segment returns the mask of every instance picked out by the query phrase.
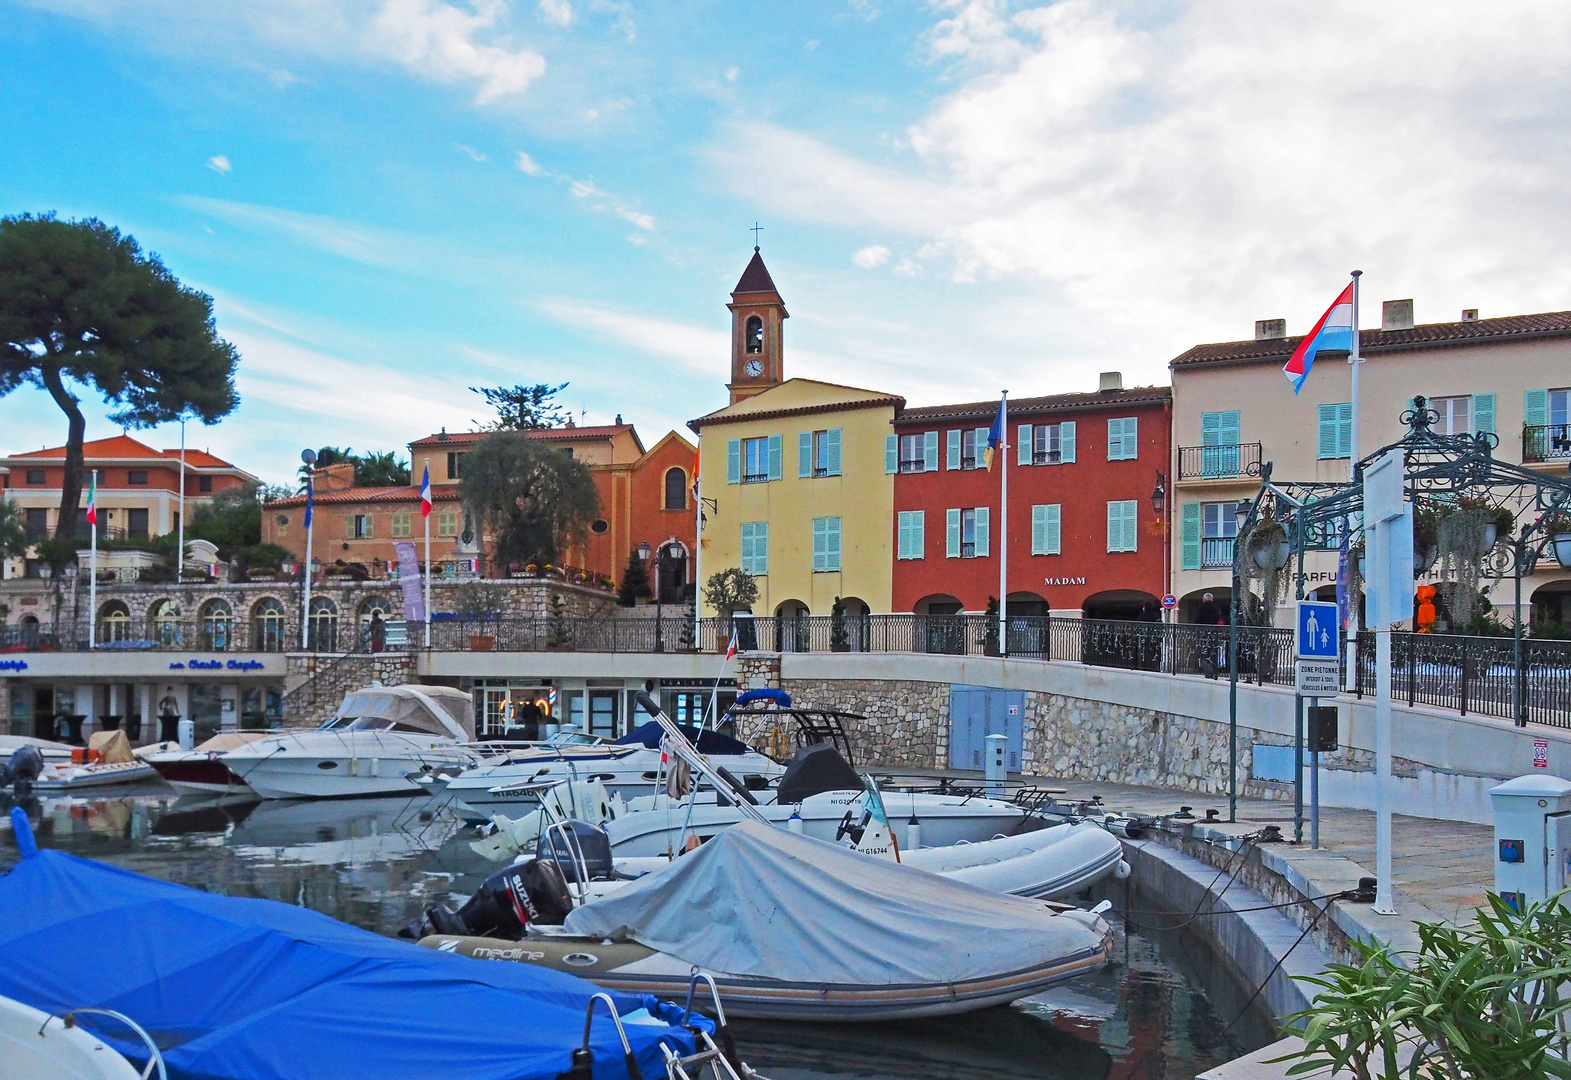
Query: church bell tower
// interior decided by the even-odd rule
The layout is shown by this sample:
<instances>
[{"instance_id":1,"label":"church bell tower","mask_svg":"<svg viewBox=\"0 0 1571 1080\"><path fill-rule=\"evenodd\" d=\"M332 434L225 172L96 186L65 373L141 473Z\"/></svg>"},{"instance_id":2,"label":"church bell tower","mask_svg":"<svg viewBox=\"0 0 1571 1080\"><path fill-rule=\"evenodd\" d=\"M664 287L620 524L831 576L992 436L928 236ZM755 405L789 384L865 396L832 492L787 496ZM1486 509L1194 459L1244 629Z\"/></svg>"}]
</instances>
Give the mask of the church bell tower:
<instances>
[{"instance_id":1,"label":"church bell tower","mask_svg":"<svg viewBox=\"0 0 1571 1080\"><path fill-rule=\"evenodd\" d=\"M731 404L780 384L783 380L783 322L789 315L756 246L753 255L731 295L733 300L727 306L733 317L731 372L728 386Z\"/></svg>"}]
</instances>

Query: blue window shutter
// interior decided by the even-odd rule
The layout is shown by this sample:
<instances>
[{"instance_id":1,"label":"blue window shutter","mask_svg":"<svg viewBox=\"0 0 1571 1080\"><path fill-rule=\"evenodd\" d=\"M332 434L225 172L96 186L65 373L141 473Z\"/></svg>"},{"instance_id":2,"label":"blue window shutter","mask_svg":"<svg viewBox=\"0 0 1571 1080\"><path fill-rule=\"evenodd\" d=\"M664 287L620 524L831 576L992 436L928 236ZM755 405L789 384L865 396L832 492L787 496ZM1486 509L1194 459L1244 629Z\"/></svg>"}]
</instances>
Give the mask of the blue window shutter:
<instances>
[{"instance_id":1,"label":"blue window shutter","mask_svg":"<svg viewBox=\"0 0 1571 1080\"><path fill-rule=\"evenodd\" d=\"M1181 505L1180 543L1181 551L1181 568L1187 570L1197 570L1201 568L1201 504L1197 502L1186 502Z\"/></svg>"},{"instance_id":2,"label":"blue window shutter","mask_svg":"<svg viewBox=\"0 0 1571 1080\"><path fill-rule=\"evenodd\" d=\"M946 514L946 557L953 558L961 557L961 509L947 509Z\"/></svg>"},{"instance_id":3,"label":"blue window shutter","mask_svg":"<svg viewBox=\"0 0 1571 1080\"><path fill-rule=\"evenodd\" d=\"M923 453L924 471L938 471L939 432L935 431L924 432L923 439Z\"/></svg>"},{"instance_id":4,"label":"blue window shutter","mask_svg":"<svg viewBox=\"0 0 1571 1080\"><path fill-rule=\"evenodd\" d=\"M1118 460L1122 458L1123 427L1121 418L1115 418L1107 420L1107 460Z\"/></svg>"},{"instance_id":5,"label":"blue window shutter","mask_svg":"<svg viewBox=\"0 0 1571 1080\"><path fill-rule=\"evenodd\" d=\"M828 519L824 517L817 517L812 520L812 568L814 572L821 572L827 569L827 543L826 536Z\"/></svg>"},{"instance_id":6,"label":"blue window shutter","mask_svg":"<svg viewBox=\"0 0 1571 1080\"><path fill-rule=\"evenodd\" d=\"M1021 465L1031 465L1033 458L1032 435L1032 426L1028 424L1020 424L1017 429L1017 463Z\"/></svg>"},{"instance_id":7,"label":"blue window shutter","mask_svg":"<svg viewBox=\"0 0 1571 1080\"><path fill-rule=\"evenodd\" d=\"M976 443L975 445L976 463L979 468L985 460L990 429L986 427L976 429L975 434Z\"/></svg>"},{"instance_id":8,"label":"blue window shutter","mask_svg":"<svg viewBox=\"0 0 1571 1080\"><path fill-rule=\"evenodd\" d=\"M1217 412L1204 412L1201 418L1201 446L1210 447L1221 445L1221 414Z\"/></svg>"},{"instance_id":9,"label":"blue window shutter","mask_svg":"<svg viewBox=\"0 0 1571 1080\"><path fill-rule=\"evenodd\" d=\"M768 452L769 456L768 475L770 480L778 480L782 478L783 456L783 437L779 435L769 435L768 440Z\"/></svg>"},{"instance_id":10,"label":"blue window shutter","mask_svg":"<svg viewBox=\"0 0 1571 1080\"><path fill-rule=\"evenodd\" d=\"M1549 401L1547 389L1530 389L1525 391L1524 398L1524 425L1531 427L1542 427L1548 424Z\"/></svg>"},{"instance_id":11,"label":"blue window shutter","mask_svg":"<svg viewBox=\"0 0 1571 1080\"><path fill-rule=\"evenodd\" d=\"M910 557L914 559L923 559L925 555L925 511L910 511L912 519Z\"/></svg>"},{"instance_id":12,"label":"blue window shutter","mask_svg":"<svg viewBox=\"0 0 1571 1080\"><path fill-rule=\"evenodd\" d=\"M798 443L798 477L809 477L813 476L812 446L813 432L799 432Z\"/></svg>"},{"instance_id":13,"label":"blue window shutter","mask_svg":"<svg viewBox=\"0 0 1571 1080\"><path fill-rule=\"evenodd\" d=\"M739 484L741 479L741 443L739 439L728 440L727 449L727 484Z\"/></svg>"},{"instance_id":14,"label":"blue window shutter","mask_svg":"<svg viewBox=\"0 0 1571 1080\"><path fill-rule=\"evenodd\" d=\"M1111 500L1107 505L1107 552L1119 552L1122 539L1122 513L1120 503Z\"/></svg>"},{"instance_id":15,"label":"blue window shutter","mask_svg":"<svg viewBox=\"0 0 1571 1080\"><path fill-rule=\"evenodd\" d=\"M1318 408L1318 458L1323 460L1336 458L1338 454L1338 417L1340 406L1333 404L1320 404Z\"/></svg>"},{"instance_id":16,"label":"blue window shutter","mask_svg":"<svg viewBox=\"0 0 1571 1080\"><path fill-rule=\"evenodd\" d=\"M1060 424L1061 461L1067 463L1076 462L1076 424L1073 420Z\"/></svg>"},{"instance_id":17,"label":"blue window shutter","mask_svg":"<svg viewBox=\"0 0 1571 1080\"><path fill-rule=\"evenodd\" d=\"M1350 458L1352 451L1352 403L1340 404L1338 414L1339 425L1338 434L1338 457Z\"/></svg>"},{"instance_id":18,"label":"blue window shutter","mask_svg":"<svg viewBox=\"0 0 1571 1080\"><path fill-rule=\"evenodd\" d=\"M975 532L974 553L976 557L987 557L989 553L990 534L989 530L990 522L990 507L976 507L975 512Z\"/></svg>"},{"instance_id":19,"label":"blue window shutter","mask_svg":"<svg viewBox=\"0 0 1571 1080\"><path fill-rule=\"evenodd\" d=\"M1496 395L1491 393L1473 395L1473 414L1475 431L1479 433L1494 433L1496 429L1495 423Z\"/></svg>"},{"instance_id":20,"label":"blue window shutter","mask_svg":"<svg viewBox=\"0 0 1571 1080\"><path fill-rule=\"evenodd\" d=\"M1045 541L1044 554L1060 554L1062 550L1061 541L1061 504L1050 504L1045 507Z\"/></svg>"},{"instance_id":21,"label":"blue window shutter","mask_svg":"<svg viewBox=\"0 0 1571 1080\"><path fill-rule=\"evenodd\" d=\"M755 526L755 563L758 567L755 573L760 575L768 573L768 522L757 522Z\"/></svg>"},{"instance_id":22,"label":"blue window shutter","mask_svg":"<svg viewBox=\"0 0 1571 1080\"><path fill-rule=\"evenodd\" d=\"M841 445L842 429L829 429L826 434L827 448L826 454L828 471L830 475L837 476L841 475Z\"/></svg>"},{"instance_id":23,"label":"blue window shutter","mask_svg":"<svg viewBox=\"0 0 1571 1080\"><path fill-rule=\"evenodd\" d=\"M961 430L953 429L947 432L947 440L946 467L950 470L957 470L961 468Z\"/></svg>"},{"instance_id":24,"label":"blue window shutter","mask_svg":"<svg viewBox=\"0 0 1571 1080\"><path fill-rule=\"evenodd\" d=\"M902 511L897 513L897 559L904 559L909 558L909 533L910 527L909 512Z\"/></svg>"},{"instance_id":25,"label":"blue window shutter","mask_svg":"<svg viewBox=\"0 0 1571 1080\"><path fill-rule=\"evenodd\" d=\"M1241 413L1237 410L1228 410L1220 414L1219 421L1219 427L1220 445L1229 446L1236 446L1241 440Z\"/></svg>"},{"instance_id":26,"label":"blue window shutter","mask_svg":"<svg viewBox=\"0 0 1571 1080\"><path fill-rule=\"evenodd\" d=\"M1046 523L1048 505L1033 505L1031 520L1031 555L1038 555L1047 554Z\"/></svg>"},{"instance_id":27,"label":"blue window shutter","mask_svg":"<svg viewBox=\"0 0 1571 1080\"><path fill-rule=\"evenodd\" d=\"M1138 512L1139 502L1135 500L1125 500L1124 505L1124 527L1123 532L1124 550L1128 552L1138 551Z\"/></svg>"},{"instance_id":28,"label":"blue window shutter","mask_svg":"<svg viewBox=\"0 0 1571 1080\"><path fill-rule=\"evenodd\" d=\"M885 469L887 475L898 471L898 436L890 433L886 436L885 449Z\"/></svg>"},{"instance_id":29,"label":"blue window shutter","mask_svg":"<svg viewBox=\"0 0 1571 1080\"><path fill-rule=\"evenodd\" d=\"M826 542L826 548L827 570L838 572L841 568L841 519L838 515L827 519Z\"/></svg>"}]
</instances>

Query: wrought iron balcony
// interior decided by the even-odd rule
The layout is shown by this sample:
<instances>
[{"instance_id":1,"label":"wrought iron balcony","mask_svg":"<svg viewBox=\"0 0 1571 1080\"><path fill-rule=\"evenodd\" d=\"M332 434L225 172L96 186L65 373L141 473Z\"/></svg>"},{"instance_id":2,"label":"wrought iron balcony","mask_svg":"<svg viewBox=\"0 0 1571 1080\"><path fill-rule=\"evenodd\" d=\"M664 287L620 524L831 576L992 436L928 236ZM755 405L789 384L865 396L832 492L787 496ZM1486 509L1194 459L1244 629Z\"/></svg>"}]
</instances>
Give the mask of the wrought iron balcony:
<instances>
[{"instance_id":1,"label":"wrought iron balcony","mask_svg":"<svg viewBox=\"0 0 1571 1080\"><path fill-rule=\"evenodd\" d=\"M1538 463L1571 460L1571 424L1553 424L1549 425L1523 426L1523 451L1522 460L1526 463Z\"/></svg>"},{"instance_id":2,"label":"wrought iron balcony","mask_svg":"<svg viewBox=\"0 0 1571 1080\"><path fill-rule=\"evenodd\" d=\"M1262 443L1250 443L1180 447L1178 480L1227 479L1241 477L1257 477L1260 473Z\"/></svg>"},{"instance_id":3,"label":"wrought iron balcony","mask_svg":"<svg viewBox=\"0 0 1571 1080\"><path fill-rule=\"evenodd\" d=\"M1202 538L1201 565L1202 569L1231 568L1233 564L1235 539L1227 536L1227 538Z\"/></svg>"}]
</instances>

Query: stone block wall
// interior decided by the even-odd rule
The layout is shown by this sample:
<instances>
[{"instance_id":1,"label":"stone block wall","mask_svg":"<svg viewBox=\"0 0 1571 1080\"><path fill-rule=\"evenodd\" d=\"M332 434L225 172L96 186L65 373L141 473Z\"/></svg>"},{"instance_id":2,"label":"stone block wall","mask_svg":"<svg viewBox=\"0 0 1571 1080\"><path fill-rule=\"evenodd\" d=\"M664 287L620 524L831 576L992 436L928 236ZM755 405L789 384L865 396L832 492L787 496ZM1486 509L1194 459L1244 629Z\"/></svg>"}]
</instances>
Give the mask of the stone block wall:
<instances>
[{"instance_id":1,"label":"stone block wall","mask_svg":"<svg viewBox=\"0 0 1571 1080\"><path fill-rule=\"evenodd\" d=\"M418 682L413 654L393 652L363 655L331 656L312 654L290 654L287 658L287 686L283 702L284 724L286 728L314 728L333 714L346 692L379 682L386 686Z\"/></svg>"}]
</instances>

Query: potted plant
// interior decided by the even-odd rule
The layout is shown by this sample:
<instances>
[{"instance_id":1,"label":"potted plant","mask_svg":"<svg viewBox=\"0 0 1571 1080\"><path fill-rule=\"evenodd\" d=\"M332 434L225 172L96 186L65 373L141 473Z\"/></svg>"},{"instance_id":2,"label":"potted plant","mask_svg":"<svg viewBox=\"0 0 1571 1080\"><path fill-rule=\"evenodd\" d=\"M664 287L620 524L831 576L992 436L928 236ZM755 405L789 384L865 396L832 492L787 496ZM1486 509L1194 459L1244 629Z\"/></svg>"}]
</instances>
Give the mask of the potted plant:
<instances>
[{"instance_id":1,"label":"potted plant","mask_svg":"<svg viewBox=\"0 0 1571 1080\"><path fill-rule=\"evenodd\" d=\"M850 652L850 638L846 623L846 611L845 606L841 598L837 596L834 600L831 609L830 647L832 652Z\"/></svg>"},{"instance_id":2,"label":"potted plant","mask_svg":"<svg viewBox=\"0 0 1571 1080\"><path fill-rule=\"evenodd\" d=\"M1440 510L1431 499L1417 499L1414 504L1414 573L1415 579L1427 574L1434 565L1440 554Z\"/></svg>"},{"instance_id":3,"label":"potted plant","mask_svg":"<svg viewBox=\"0 0 1571 1080\"><path fill-rule=\"evenodd\" d=\"M1515 523L1514 515L1508 508L1493 503L1481 496L1465 496L1457 500L1452 516L1468 521L1479 534L1477 538L1478 554L1480 558L1492 550L1503 536L1509 535Z\"/></svg>"},{"instance_id":4,"label":"potted plant","mask_svg":"<svg viewBox=\"0 0 1571 1080\"><path fill-rule=\"evenodd\" d=\"M468 634L470 651L491 651L495 645L495 634L492 628L484 625L485 621L498 618L506 600L506 593L500 588L478 580L462 583L454 592L454 609L459 618L465 621L475 621L481 624Z\"/></svg>"},{"instance_id":5,"label":"potted plant","mask_svg":"<svg viewBox=\"0 0 1571 1080\"><path fill-rule=\"evenodd\" d=\"M1551 511L1544 519L1543 526L1546 534L1550 537L1552 549L1556 559L1563 569L1571 570L1571 508L1562 507Z\"/></svg>"}]
</instances>

